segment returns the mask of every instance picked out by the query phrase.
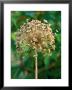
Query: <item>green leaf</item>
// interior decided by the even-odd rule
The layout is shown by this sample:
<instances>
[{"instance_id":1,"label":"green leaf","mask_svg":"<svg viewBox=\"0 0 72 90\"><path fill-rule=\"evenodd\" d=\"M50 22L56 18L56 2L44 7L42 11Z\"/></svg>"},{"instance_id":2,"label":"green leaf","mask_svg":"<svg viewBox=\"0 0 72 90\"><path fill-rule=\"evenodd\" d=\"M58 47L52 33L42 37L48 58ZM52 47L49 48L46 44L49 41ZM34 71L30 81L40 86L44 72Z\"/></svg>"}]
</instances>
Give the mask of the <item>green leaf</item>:
<instances>
[{"instance_id":1,"label":"green leaf","mask_svg":"<svg viewBox=\"0 0 72 90\"><path fill-rule=\"evenodd\" d=\"M50 62L50 58L48 54L46 52L44 62L46 68L48 68Z\"/></svg>"},{"instance_id":2,"label":"green leaf","mask_svg":"<svg viewBox=\"0 0 72 90\"><path fill-rule=\"evenodd\" d=\"M35 61L34 63L34 58L29 56L24 56L23 61L25 69L26 68L27 68L31 70L32 69L33 71L34 65Z\"/></svg>"},{"instance_id":3,"label":"green leaf","mask_svg":"<svg viewBox=\"0 0 72 90\"><path fill-rule=\"evenodd\" d=\"M38 64L38 68L44 67L44 57L42 53L43 52L38 52L38 58L37 56Z\"/></svg>"},{"instance_id":4,"label":"green leaf","mask_svg":"<svg viewBox=\"0 0 72 90\"><path fill-rule=\"evenodd\" d=\"M23 71L19 68L21 67L15 66L13 67L11 67L11 77L12 79L16 79L20 76L18 75Z\"/></svg>"},{"instance_id":5,"label":"green leaf","mask_svg":"<svg viewBox=\"0 0 72 90\"><path fill-rule=\"evenodd\" d=\"M12 40L16 41L16 32L12 32L14 33L11 33L11 36Z\"/></svg>"}]
</instances>

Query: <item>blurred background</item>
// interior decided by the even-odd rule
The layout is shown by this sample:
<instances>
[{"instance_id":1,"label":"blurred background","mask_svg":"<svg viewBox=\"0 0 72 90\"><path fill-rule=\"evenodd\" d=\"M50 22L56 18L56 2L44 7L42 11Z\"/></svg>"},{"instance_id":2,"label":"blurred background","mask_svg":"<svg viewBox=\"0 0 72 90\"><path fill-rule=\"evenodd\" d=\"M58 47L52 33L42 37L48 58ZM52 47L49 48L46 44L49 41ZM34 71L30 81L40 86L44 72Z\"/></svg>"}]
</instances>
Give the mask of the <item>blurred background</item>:
<instances>
[{"instance_id":1,"label":"blurred background","mask_svg":"<svg viewBox=\"0 0 72 90\"><path fill-rule=\"evenodd\" d=\"M25 47L25 53L23 59L22 57L22 62L23 62L21 65L20 60L21 59L18 54L16 48L16 33L17 31L23 23L27 23L27 20L31 21L32 19L36 19L42 21L45 19L46 20L51 24L52 32L54 33L55 37L55 44L56 48L55 49L51 55L50 57L47 53L45 57L43 55L40 51L38 54L38 79L60 79L61 77L61 11L11 11L11 78L14 79L34 79L35 77L35 69L34 58L30 55L32 54L30 49L27 47Z\"/></svg>"}]
</instances>

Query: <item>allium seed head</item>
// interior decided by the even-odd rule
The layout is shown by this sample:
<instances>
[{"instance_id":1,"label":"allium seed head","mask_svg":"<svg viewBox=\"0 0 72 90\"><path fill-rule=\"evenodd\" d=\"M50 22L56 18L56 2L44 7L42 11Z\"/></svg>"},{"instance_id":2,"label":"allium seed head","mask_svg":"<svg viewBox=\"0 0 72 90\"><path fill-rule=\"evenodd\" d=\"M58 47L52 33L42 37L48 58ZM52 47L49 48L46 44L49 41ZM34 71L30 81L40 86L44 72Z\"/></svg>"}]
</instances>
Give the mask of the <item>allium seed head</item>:
<instances>
[{"instance_id":1,"label":"allium seed head","mask_svg":"<svg viewBox=\"0 0 72 90\"><path fill-rule=\"evenodd\" d=\"M29 46L35 49L36 47L37 51L42 50L40 51L45 52L47 50L49 53L53 50L55 50L55 41L54 34L52 32L52 28L51 30L50 24L46 23L44 23L48 21L47 20L43 20L45 21L43 24L41 21L37 20L33 20L29 22L28 22L25 24L21 25L20 29L18 31L16 37L16 45L19 46L20 50L24 50L23 47L20 47L25 44L31 45Z\"/></svg>"}]
</instances>

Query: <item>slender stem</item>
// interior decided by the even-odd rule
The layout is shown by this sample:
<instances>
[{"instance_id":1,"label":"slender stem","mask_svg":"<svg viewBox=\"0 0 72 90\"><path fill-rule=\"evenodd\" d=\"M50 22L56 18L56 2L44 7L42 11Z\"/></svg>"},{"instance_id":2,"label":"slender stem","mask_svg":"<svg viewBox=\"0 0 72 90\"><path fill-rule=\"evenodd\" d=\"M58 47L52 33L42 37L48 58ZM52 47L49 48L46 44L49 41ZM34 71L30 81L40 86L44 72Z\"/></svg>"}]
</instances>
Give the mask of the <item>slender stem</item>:
<instances>
[{"instance_id":1,"label":"slender stem","mask_svg":"<svg viewBox=\"0 0 72 90\"><path fill-rule=\"evenodd\" d=\"M37 59L36 57L35 64L35 79L39 78L38 77L38 72L37 63Z\"/></svg>"},{"instance_id":2,"label":"slender stem","mask_svg":"<svg viewBox=\"0 0 72 90\"><path fill-rule=\"evenodd\" d=\"M35 79L38 79L38 66L37 55L37 50L35 48Z\"/></svg>"}]
</instances>

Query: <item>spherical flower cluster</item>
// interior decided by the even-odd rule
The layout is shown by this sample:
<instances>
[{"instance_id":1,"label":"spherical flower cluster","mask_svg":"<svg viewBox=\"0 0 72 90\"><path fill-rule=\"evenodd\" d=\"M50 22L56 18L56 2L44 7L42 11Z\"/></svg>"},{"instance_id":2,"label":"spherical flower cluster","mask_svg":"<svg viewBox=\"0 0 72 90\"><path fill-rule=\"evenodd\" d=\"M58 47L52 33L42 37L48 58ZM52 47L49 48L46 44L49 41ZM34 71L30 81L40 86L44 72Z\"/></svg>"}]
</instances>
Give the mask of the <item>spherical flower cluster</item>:
<instances>
[{"instance_id":1,"label":"spherical flower cluster","mask_svg":"<svg viewBox=\"0 0 72 90\"><path fill-rule=\"evenodd\" d=\"M45 20L42 22L38 20L32 20L32 21L25 23L24 24L19 27L21 28L17 31L16 38L16 42L17 50L19 51L23 51L24 50L23 45L25 44L33 48L33 49L37 49L37 51L41 51L44 52L48 51L49 53L54 50L55 50L55 42L54 33L53 35L52 30L49 23Z\"/></svg>"}]
</instances>

